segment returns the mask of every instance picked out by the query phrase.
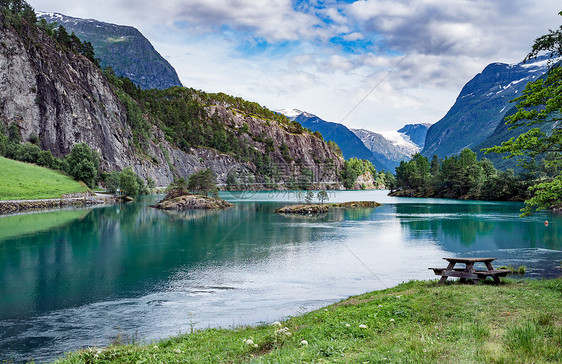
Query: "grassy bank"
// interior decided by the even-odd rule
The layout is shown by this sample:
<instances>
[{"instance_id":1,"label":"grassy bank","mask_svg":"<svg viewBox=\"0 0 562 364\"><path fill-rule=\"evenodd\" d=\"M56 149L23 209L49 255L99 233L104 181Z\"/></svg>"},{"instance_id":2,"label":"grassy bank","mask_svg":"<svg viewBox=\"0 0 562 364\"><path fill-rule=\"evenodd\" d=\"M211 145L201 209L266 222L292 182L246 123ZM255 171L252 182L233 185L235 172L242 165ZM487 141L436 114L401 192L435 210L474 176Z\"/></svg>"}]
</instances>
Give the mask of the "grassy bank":
<instances>
[{"instance_id":1,"label":"grassy bank","mask_svg":"<svg viewBox=\"0 0 562 364\"><path fill-rule=\"evenodd\" d=\"M473 285L450 284L439 287L435 281L405 283L394 288L353 297L334 305L283 322L278 325L268 325L230 330L220 329L208 329L147 345L120 344L104 349L92 349L68 355L61 363L121 362L178 363L210 363L227 362L292 363L301 362L376 363L382 362L405 363L517 363L562 362L562 279L555 280L525 281L505 280L506 284L495 286L489 284Z\"/></svg>"},{"instance_id":2,"label":"grassy bank","mask_svg":"<svg viewBox=\"0 0 562 364\"><path fill-rule=\"evenodd\" d=\"M0 169L1 173L0 184L0 200L21 200L36 199L59 198L64 194L84 192L88 189L71 178L53 170L0 157Z\"/></svg>"}]
</instances>

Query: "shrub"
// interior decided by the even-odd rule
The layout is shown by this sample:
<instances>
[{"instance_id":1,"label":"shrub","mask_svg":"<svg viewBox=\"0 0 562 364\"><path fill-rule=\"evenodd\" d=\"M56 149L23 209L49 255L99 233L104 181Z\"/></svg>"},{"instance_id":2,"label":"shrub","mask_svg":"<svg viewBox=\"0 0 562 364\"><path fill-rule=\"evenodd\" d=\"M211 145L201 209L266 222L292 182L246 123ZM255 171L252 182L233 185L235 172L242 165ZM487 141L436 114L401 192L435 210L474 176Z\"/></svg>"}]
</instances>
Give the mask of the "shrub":
<instances>
[{"instance_id":1,"label":"shrub","mask_svg":"<svg viewBox=\"0 0 562 364\"><path fill-rule=\"evenodd\" d=\"M93 150L85 143L80 143L73 147L70 154L66 156L65 161L66 163L66 167L65 171L71 176L77 180L82 181L89 187L93 189L98 179L98 172L100 167L100 163L98 153Z\"/></svg>"},{"instance_id":2,"label":"shrub","mask_svg":"<svg viewBox=\"0 0 562 364\"><path fill-rule=\"evenodd\" d=\"M118 171L112 171L114 172L107 173L104 177L104 181L106 188L107 191L111 193L115 193L118 191L116 190L120 188L120 172Z\"/></svg>"},{"instance_id":3,"label":"shrub","mask_svg":"<svg viewBox=\"0 0 562 364\"><path fill-rule=\"evenodd\" d=\"M138 196L140 192L141 187L138 181L138 177L134 172L131 167L126 167L120 174L119 182L120 181L121 192L127 196L134 197Z\"/></svg>"}]
</instances>

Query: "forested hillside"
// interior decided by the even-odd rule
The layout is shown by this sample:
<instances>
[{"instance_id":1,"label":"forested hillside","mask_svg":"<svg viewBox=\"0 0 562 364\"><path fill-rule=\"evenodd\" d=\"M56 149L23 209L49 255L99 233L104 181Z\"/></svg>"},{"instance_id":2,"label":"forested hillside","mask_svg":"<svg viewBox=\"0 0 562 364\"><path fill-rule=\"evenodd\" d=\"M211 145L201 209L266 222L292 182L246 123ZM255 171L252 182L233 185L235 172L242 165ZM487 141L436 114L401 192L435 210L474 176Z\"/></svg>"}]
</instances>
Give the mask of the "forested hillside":
<instances>
[{"instance_id":1,"label":"forested hillside","mask_svg":"<svg viewBox=\"0 0 562 364\"><path fill-rule=\"evenodd\" d=\"M0 118L5 130L14 129L22 142L32 142L56 157L63 157L69 154L73 144L85 143L99 154L101 174L130 167L145 180L152 179L159 185L167 185L176 177L182 177L209 167L217 176L218 182L224 184L229 180L233 188L246 188L339 187L339 172L343 167L343 159L322 138L320 134L313 134L296 123L257 104L223 94L210 94L187 88L176 87L164 90L142 90L128 79L115 76L109 69L104 74L96 64L96 57L89 45L63 28L37 21L34 11L27 3L13 0L2 6L0 17L0 35L3 40L0 50L0 64L6 65L0 70Z\"/></svg>"}]
</instances>

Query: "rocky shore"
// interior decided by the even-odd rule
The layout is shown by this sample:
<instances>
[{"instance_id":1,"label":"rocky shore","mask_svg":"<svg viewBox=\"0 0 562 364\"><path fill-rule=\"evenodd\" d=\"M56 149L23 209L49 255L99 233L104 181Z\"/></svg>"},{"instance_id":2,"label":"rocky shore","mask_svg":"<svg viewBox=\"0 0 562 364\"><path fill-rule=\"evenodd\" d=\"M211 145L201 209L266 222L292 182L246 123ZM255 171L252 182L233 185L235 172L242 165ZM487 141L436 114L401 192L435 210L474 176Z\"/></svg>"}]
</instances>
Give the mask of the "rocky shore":
<instances>
[{"instance_id":1,"label":"rocky shore","mask_svg":"<svg viewBox=\"0 0 562 364\"><path fill-rule=\"evenodd\" d=\"M11 214L30 211L54 209L74 206L78 207L104 204L117 202L113 196L99 196L88 193L80 193L78 194L74 194L64 195L59 199L24 200L20 200L0 201L0 215L7 214Z\"/></svg>"}]
</instances>

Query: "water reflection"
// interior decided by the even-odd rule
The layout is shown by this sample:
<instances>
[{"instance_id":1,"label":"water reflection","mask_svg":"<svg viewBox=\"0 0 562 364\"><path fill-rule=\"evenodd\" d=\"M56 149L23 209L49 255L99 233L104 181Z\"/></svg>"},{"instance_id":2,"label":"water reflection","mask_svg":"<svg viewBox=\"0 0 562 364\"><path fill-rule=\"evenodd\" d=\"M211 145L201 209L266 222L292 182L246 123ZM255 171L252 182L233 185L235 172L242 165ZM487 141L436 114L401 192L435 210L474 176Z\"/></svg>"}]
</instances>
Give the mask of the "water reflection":
<instances>
[{"instance_id":1,"label":"water reflection","mask_svg":"<svg viewBox=\"0 0 562 364\"><path fill-rule=\"evenodd\" d=\"M523 219L514 214L513 206L507 205L466 205L414 204L402 205L398 204L396 208L396 214L409 237L416 239L429 239L437 241L447 250L455 251L459 249L458 243L472 250L495 249L544 248L556 250L561 250L562 224L550 224L547 228L543 222L550 214L543 212L536 216ZM556 221L560 221L560 216L551 216Z\"/></svg>"},{"instance_id":2,"label":"water reflection","mask_svg":"<svg viewBox=\"0 0 562 364\"><path fill-rule=\"evenodd\" d=\"M158 198L147 198L138 203L84 210L62 211L58 215L22 217L21 230L14 229L0 237L0 348L0 359L50 359L64 351L91 345L107 345L119 330L138 332L141 339L165 337L189 328L188 313L194 313L199 327L247 324L277 319L322 306L348 296L414 279L434 278L426 267L441 263L441 257L452 255L493 255L499 258L501 264L528 265L532 276L556 276L561 259L562 217L545 213L524 219L517 218L519 205L432 200L392 199L376 209L332 209L323 216L277 215L273 211L285 203L278 201L258 201L269 197L256 194L253 201L237 203L235 207L224 211L167 213L147 207ZM359 200L379 200L378 195L359 192L338 195L338 199ZM0 226L12 226L13 222L0 217ZM547 229L543 223L545 219L551 220Z\"/></svg>"}]
</instances>

